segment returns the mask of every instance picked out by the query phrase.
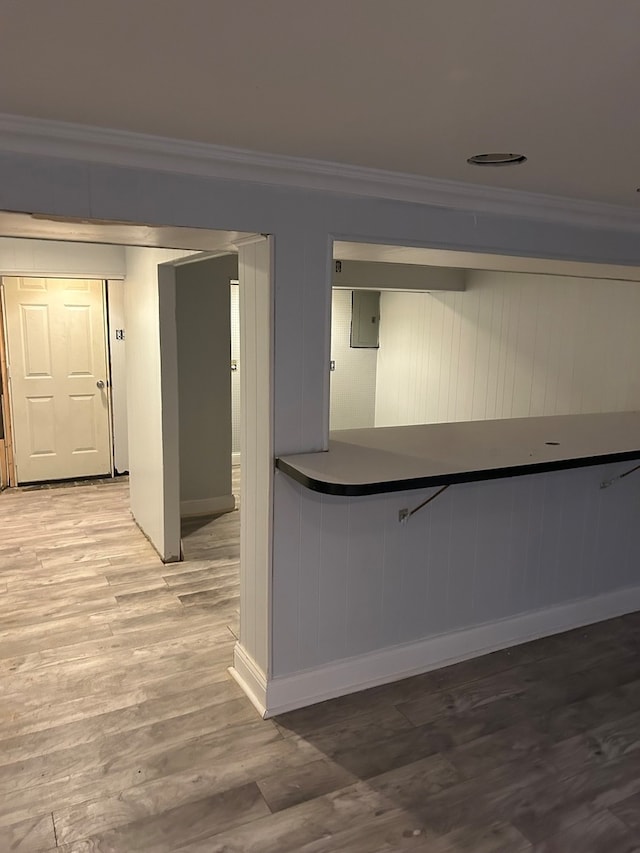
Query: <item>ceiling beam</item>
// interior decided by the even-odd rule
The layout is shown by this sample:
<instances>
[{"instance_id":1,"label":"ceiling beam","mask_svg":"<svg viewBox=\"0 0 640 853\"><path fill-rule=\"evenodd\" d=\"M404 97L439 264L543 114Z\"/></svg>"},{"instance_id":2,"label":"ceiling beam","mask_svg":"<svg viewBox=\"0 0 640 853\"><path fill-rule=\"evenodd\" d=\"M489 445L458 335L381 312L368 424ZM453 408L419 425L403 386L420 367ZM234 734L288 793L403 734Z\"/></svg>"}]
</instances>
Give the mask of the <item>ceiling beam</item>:
<instances>
[{"instance_id":1,"label":"ceiling beam","mask_svg":"<svg viewBox=\"0 0 640 853\"><path fill-rule=\"evenodd\" d=\"M465 291L465 270L412 264L376 262L370 261L347 261L335 260L334 265L332 283L334 287L349 289L361 289L407 291Z\"/></svg>"}]
</instances>

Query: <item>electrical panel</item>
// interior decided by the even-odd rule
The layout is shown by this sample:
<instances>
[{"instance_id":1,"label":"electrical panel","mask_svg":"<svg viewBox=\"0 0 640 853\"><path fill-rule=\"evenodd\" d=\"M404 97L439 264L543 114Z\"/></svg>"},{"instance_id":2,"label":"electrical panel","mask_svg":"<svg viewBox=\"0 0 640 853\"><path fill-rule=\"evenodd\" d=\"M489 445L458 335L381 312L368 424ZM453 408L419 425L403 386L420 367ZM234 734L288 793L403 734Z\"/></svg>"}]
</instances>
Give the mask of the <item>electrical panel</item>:
<instances>
[{"instance_id":1,"label":"electrical panel","mask_svg":"<svg viewBox=\"0 0 640 853\"><path fill-rule=\"evenodd\" d=\"M352 313L350 347L355 348L377 348L379 344L380 298L380 291L354 290L352 294Z\"/></svg>"}]
</instances>

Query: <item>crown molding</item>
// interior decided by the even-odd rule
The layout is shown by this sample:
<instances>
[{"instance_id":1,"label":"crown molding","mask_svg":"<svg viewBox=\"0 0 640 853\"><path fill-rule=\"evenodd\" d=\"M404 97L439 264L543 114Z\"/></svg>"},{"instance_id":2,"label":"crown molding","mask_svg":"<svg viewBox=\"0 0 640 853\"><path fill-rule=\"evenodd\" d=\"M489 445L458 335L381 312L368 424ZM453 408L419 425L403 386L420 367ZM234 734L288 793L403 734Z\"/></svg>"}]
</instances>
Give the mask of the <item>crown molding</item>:
<instances>
[{"instance_id":1,"label":"crown molding","mask_svg":"<svg viewBox=\"0 0 640 853\"><path fill-rule=\"evenodd\" d=\"M366 197L439 206L476 213L487 213L539 219L567 224L621 231L640 232L640 214L634 208L440 179L319 160L279 155L150 135L0 113L0 152L10 152L161 171Z\"/></svg>"}]
</instances>

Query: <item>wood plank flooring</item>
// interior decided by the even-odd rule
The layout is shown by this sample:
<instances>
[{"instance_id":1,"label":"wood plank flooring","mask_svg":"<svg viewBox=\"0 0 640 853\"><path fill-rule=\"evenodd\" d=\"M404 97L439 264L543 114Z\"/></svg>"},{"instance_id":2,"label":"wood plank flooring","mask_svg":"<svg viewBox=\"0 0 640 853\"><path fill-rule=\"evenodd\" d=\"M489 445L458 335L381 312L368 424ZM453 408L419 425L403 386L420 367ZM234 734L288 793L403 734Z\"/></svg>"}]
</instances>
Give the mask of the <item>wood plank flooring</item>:
<instances>
[{"instance_id":1,"label":"wood plank flooring","mask_svg":"<svg viewBox=\"0 0 640 853\"><path fill-rule=\"evenodd\" d=\"M127 481L0 493L0 852L125 853L298 853L421 851L436 853L640 853L640 615L635 614L261 722L227 671L238 626L238 512L184 526L185 562L164 566L130 518Z\"/></svg>"}]
</instances>

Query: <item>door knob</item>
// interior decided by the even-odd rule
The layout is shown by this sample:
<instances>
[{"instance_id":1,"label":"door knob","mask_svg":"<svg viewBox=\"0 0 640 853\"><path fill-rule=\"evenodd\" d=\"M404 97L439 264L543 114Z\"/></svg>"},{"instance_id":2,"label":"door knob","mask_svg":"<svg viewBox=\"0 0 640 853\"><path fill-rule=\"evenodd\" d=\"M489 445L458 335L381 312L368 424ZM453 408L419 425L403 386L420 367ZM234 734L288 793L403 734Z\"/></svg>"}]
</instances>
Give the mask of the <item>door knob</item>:
<instances>
[{"instance_id":1,"label":"door knob","mask_svg":"<svg viewBox=\"0 0 640 853\"><path fill-rule=\"evenodd\" d=\"M96 387L100 389L101 390L105 388L105 382L102 380L98 380L96 383Z\"/></svg>"}]
</instances>

